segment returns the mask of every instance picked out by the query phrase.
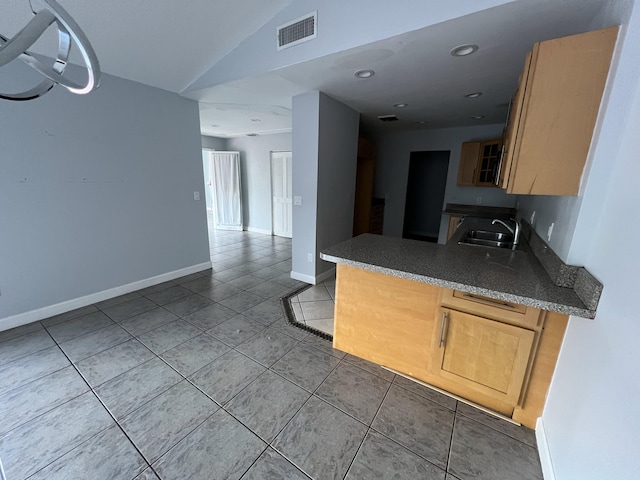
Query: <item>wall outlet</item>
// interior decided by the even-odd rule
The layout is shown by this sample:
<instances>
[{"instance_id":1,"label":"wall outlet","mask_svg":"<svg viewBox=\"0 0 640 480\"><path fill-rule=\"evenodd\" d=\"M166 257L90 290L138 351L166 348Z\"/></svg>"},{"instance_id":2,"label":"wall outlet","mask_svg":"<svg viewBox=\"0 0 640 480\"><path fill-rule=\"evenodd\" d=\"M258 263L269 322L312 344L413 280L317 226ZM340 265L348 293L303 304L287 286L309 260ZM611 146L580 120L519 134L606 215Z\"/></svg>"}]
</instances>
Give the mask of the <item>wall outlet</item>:
<instances>
[{"instance_id":1,"label":"wall outlet","mask_svg":"<svg viewBox=\"0 0 640 480\"><path fill-rule=\"evenodd\" d=\"M534 226L535 216L536 216L536 212L535 209L532 213L530 218L530 222L529 222L531 226Z\"/></svg>"},{"instance_id":2,"label":"wall outlet","mask_svg":"<svg viewBox=\"0 0 640 480\"><path fill-rule=\"evenodd\" d=\"M194 201L199 201L200 199L200 192L198 191L194 191L193 194Z\"/></svg>"},{"instance_id":3,"label":"wall outlet","mask_svg":"<svg viewBox=\"0 0 640 480\"><path fill-rule=\"evenodd\" d=\"M548 229L547 236L548 241L552 240L551 239L553 229L554 225L552 222Z\"/></svg>"},{"instance_id":4,"label":"wall outlet","mask_svg":"<svg viewBox=\"0 0 640 480\"><path fill-rule=\"evenodd\" d=\"M307 256L307 261L311 263L313 262L313 255L312 253L308 253Z\"/></svg>"},{"instance_id":5,"label":"wall outlet","mask_svg":"<svg viewBox=\"0 0 640 480\"><path fill-rule=\"evenodd\" d=\"M294 196L293 199L293 204L297 206L302 206L302 196Z\"/></svg>"},{"instance_id":6,"label":"wall outlet","mask_svg":"<svg viewBox=\"0 0 640 480\"><path fill-rule=\"evenodd\" d=\"M479 195L476 199L476 204L480 205L481 203L482 205L482 197L480 196Z\"/></svg>"}]
</instances>

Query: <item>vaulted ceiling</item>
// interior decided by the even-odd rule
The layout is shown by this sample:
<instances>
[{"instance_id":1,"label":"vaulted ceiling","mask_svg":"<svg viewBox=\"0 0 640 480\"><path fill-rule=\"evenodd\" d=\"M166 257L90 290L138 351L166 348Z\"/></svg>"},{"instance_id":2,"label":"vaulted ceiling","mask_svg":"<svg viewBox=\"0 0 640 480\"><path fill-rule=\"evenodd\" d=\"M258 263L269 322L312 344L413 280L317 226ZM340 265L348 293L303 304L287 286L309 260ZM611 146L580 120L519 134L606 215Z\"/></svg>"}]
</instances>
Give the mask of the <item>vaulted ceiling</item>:
<instances>
[{"instance_id":1,"label":"vaulted ceiling","mask_svg":"<svg viewBox=\"0 0 640 480\"><path fill-rule=\"evenodd\" d=\"M261 28L292 4L292 0L191 0L180 2L169 0L112 0L104 2L88 2L81 0L58 0L87 34L97 53L104 72L181 94L200 102L202 134L218 136L277 133L291 130L291 100L293 96L311 90L321 90L361 112L364 125L370 129L399 130L502 123L526 53L534 42L607 26L613 16L605 14L623 0L521 0L508 2L467 15L343 50L287 65L268 68L246 77L207 84L205 74L224 58L242 62L238 47L246 39L259 34ZM0 33L11 37L33 17L27 0L1 0ZM474 55L459 58L449 55L451 48L463 43L475 43L480 47ZM34 46L35 51L51 55L56 43L52 31ZM354 78L354 70L368 67L377 73L370 79ZM401 120L383 125L376 117L394 113ZM322 2L318 2L318 33L324 32ZM482 92L478 98L466 98L464 94ZM405 108L393 107L399 103L407 103Z\"/></svg>"}]
</instances>

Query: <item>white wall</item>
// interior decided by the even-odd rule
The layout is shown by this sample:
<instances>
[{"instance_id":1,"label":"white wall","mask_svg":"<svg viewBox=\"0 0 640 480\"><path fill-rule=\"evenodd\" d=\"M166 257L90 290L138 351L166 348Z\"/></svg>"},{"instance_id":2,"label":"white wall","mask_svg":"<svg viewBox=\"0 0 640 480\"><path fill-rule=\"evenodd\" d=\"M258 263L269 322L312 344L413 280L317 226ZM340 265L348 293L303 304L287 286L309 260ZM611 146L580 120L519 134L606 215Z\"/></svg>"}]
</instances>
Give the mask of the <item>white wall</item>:
<instances>
[{"instance_id":1,"label":"white wall","mask_svg":"<svg viewBox=\"0 0 640 480\"><path fill-rule=\"evenodd\" d=\"M514 207L517 199L515 195L508 195L498 188L460 187L456 185L462 142L492 139L501 137L503 125L482 125L484 126L412 131L382 135L376 139L376 166L374 196L386 199L383 234L400 237L402 234L410 156L411 152L450 150L450 154L447 184L443 207L448 203L469 204L475 205L478 197L482 197L482 205ZM444 216L441 224L439 242L444 243L446 236L447 220Z\"/></svg>"},{"instance_id":2,"label":"white wall","mask_svg":"<svg viewBox=\"0 0 640 480\"><path fill-rule=\"evenodd\" d=\"M204 201L193 201L193 191L203 191L203 182L198 107L196 103L168 92L104 74L101 87L90 95L82 96L73 95L58 87L40 99L26 102L1 101L0 107L0 331L22 321L30 312L105 290L206 262L209 258ZM12 77L16 83L28 84L29 74L11 65L3 67L3 78Z\"/></svg>"},{"instance_id":3,"label":"white wall","mask_svg":"<svg viewBox=\"0 0 640 480\"><path fill-rule=\"evenodd\" d=\"M302 196L302 206L293 206L292 273L292 277L312 283L334 267L318 258L321 249L352 237L356 170L359 114L352 109L320 92L315 91L293 97L293 196Z\"/></svg>"},{"instance_id":4,"label":"white wall","mask_svg":"<svg viewBox=\"0 0 640 480\"><path fill-rule=\"evenodd\" d=\"M227 150L240 152L241 163L243 216L245 229L265 233L272 233L272 215L271 176L270 156L272 151L292 151L292 133L286 133L280 134L249 137L228 138L226 144Z\"/></svg>"},{"instance_id":5,"label":"white wall","mask_svg":"<svg viewBox=\"0 0 640 480\"><path fill-rule=\"evenodd\" d=\"M606 112L601 116L591 168L570 249L581 253L575 258L603 283L604 289L594 321L571 317L543 416L543 423L557 480L619 478L640 478L640 416L637 409L640 396L640 350L637 343L640 338L640 313L637 300L640 256L635 238L640 238L640 224L638 220L640 164L637 157L640 149L640 67L637 60L640 55L640 6L636 3L622 33L623 46L618 45L619 64L609 86L610 90Z\"/></svg>"}]
</instances>

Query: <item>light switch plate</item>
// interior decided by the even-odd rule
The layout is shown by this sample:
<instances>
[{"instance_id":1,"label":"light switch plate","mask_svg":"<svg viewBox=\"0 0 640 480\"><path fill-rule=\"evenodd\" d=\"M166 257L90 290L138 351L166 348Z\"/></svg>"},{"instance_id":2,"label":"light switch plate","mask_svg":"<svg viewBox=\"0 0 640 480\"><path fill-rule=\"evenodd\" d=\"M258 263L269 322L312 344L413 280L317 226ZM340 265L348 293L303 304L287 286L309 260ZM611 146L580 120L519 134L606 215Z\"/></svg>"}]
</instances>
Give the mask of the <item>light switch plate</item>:
<instances>
[{"instance_id":1,"label":"light switch plate","mask_svg":"<svg viewBox=\"0 0 640 480\"><path fill-rule=\"evenodd\" d=\"M198 191L194 191L193 195L194 201L199 201L200 199L200 192Z\"/></svg>"},{"instance_id":2,"label":"light switch plate","mask_svg":"<svg viewBox=\"0 0 640 480\"><path fill-rule=\"evenodd\" d=\"M302 196L294 196L293 199L293 204L296 206L301 206L302 204Z\"/></svg>"}]
</instances>

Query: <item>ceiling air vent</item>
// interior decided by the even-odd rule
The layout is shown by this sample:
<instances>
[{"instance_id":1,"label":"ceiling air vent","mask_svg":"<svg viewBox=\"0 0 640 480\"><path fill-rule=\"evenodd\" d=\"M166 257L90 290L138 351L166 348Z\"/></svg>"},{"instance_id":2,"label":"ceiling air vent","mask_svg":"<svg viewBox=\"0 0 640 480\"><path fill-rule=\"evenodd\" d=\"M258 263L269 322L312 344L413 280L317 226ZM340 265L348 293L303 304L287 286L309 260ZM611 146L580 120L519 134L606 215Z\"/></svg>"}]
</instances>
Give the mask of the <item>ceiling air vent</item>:
<instances>
[{"instance_id":1,"label":"ceiling air vent","mask_svg":"<svg viewBox=\"0 0 640 480\"><path fill-rule=\"evenodd\" d=\"M382 116L378 116L378 119L384 122L389 122L398 121L399 119L394 115L386 115Z\"/></svg>"},{"instance_id":2,"label":"ceiling air vent","mask_svg":"<svg viewBox=\"0 0 640 480\"><path fill-rule=\"evenodd\" d=\"M316 11L309 14L277 27L277 50L281 50L312 39L317 37L317 11Z\"/></svg>"}]
</instances>

